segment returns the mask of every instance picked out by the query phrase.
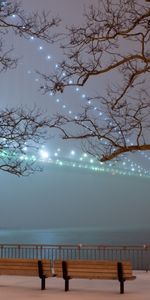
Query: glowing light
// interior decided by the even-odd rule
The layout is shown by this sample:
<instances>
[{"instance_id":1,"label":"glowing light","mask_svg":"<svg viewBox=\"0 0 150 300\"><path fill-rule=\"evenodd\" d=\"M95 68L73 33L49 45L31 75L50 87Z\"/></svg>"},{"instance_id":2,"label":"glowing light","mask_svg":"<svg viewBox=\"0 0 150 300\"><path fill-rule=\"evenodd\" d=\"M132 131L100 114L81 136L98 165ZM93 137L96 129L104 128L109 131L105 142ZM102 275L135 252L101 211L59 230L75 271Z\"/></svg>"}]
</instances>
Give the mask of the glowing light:
<instances>
[{"instance_id":1,"label":"glowing light","mask_svg":"<svg viewBox=\"0 0 150 300\"><path fill-rule=\"evenodd\" d=\"M39 152L40 155L43 160L44 158L44 160L49 158L49 154L45 149L41 149Z\"/></svg>"},{"instance_id":2,"label":"glowing light","mask_svg":"<svg viewBox=\"0 0 150 300\"><path fill-rule=\"evenodd\" d=\"M75 151L73 150L69 153L74 156L75 155Z\"/></svg>"},{"instance_id":3,"label":"glowing light","mask_svg":"<svg viewBox=\"0 0 150 300\"><path fill-rule=\"evenodd\" d=\"M27 151L27 147L25 146L23 149L23 151L27 152L25 151Z\"/></svg>"},{"instance_id":4,"label":"glowing light","mask_svg":"<svg viewBox=\"0 0 150 300\"><path fill-rule=\"evenodd\" d=\"M39 153L42 159L43 160L48 164L53 164L53 165L77 168L84 169L88 171L92 171L99 173L103 172L115 175L134 176L150 178L150 172L141 168L135 164L134 163L130 164L131 168L130 170L126 168L126 170L122 168L123 163L117 163L115 166L110 163L109 164L105 163L98 163L91 158L88 163L85 159L85 163L83 157L87 157L87 153L84 153L81 158L81 155L78 160L74 161L73 162L73 157L75 154L75 150L71 150L70 154L72 158L70 159L66 159L64 158L60 160L58 159L54 159L58 156L58 151L53 153L55 154L49 159L49 154L47 150L46 151L45 146L42 146L40 151ZM36 163L40 161L38 157L34 155L25 155L27 154L19 156L19 159L22 160L30 162L31 161ZM13 158L13 156L15 160L17 156L17 153L9 151L4 151L0 152L0 157L7 159ZM60 151L60 148L56 149Z\"/></svg>"},{"instance_id":5,"label":"glowing light","mask_svg":"<svg viewBox=\"0 0 150 300\"><path fill-rule=\"evenodd\" d=\"M42 146L40 157L46 161L44 162L60 166L64 166L76 168L84 169L97 172L107 172L114 175L121 175L149 177L150 179L150 171L145 169L133 162L129 159L125 157L125 161L121 162L113 163L105 163L96 161L96 159L91 158L89 154L85 153L80 153L78 158L77 152L75 156L75 150L69 151L65 149L65 153L63 153L63 149L61 149L61 156L60 153L60 148L54 151L54 153L50 155L51 159L49 159L49 155L46 149ZM82 98L86 98L87 103L90 106L93 102L86 97L88 97L81 88L77 87L73 87L72 92L78 96L80 103ZM99 104L97 104L97 107L93 105L91 108L96 116L100 116L101 121L109 121ZM76 112L72 110L68 103L59 106L63 109L67 108L66 113L73 114L75 121L79 118ZM49 50L47 50L47 56L42 52L44 56L44 62L51 59L51 55L49 54ZM59 99L53 98L55 99L54 103L55 107L57 102L66 101L68 100L63 98ZM143 152L141 154L143 159L150 160L149 156ZM54 60L53 64L53 68L59 68L59 63L58 65ZM0 156L9 156L7 152L0 152ZM26 155L22 155L21 158L26 160L30 157ZM69 85L73 84L73 80L68 80ZM43 46L41 44L38 50L43 50ZM62 72L62 77L66 76L66 72ZM53 92L51 92L47 95L54 96ZM127 142L132 145L131 141L128 138ZM34 78L33 81L38 81L38 78ZM39 156L37 156L36 161L39 161ZM28 70L28 74L31 74L31 70ZM35 74L32 70L32 74L30 77ZM35 47L35 42L31 45ZM58 154L60 159L58 161ZM108 124L113 125L111 122ZM35 38L31 37L31 40ZM78 95L75 93L78 92ZM33 155L32 158L34 160Z\"/></svg>"}]
</instances>

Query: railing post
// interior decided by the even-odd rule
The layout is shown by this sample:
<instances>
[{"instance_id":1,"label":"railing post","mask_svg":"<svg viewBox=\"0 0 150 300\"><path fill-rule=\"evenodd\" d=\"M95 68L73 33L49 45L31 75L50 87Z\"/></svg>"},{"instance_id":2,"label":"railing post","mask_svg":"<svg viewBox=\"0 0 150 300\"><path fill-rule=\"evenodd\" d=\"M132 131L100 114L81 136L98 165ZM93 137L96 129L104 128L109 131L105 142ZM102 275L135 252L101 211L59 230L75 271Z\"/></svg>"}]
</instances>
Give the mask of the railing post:
<instances>
[{"instance_id":1,"label":"railing post","mask_svg":"<svg viewBox=\"0 0 150 300\"><path fill-rule=\"evenodd\" d=\"M148 264L147 266L148 262L148 247L145 243L143 246L143 248L145 253L144 258L145 258L144 261L146 260L145 267L145 271L148 272L149 268Z\"/></svg>"},{"instance_id":2,"label":"railing post","mask_svg":"<svg viewBox=\"0 0 150 300\"><path fill-rule=\"evenodd\" d=\"M3 259L3 251L4 247L5 246L1 245L1 256Z\"/></svg>"},{"instance_id":3,"label":"railing post","mask_svg":"<svg viewBox=\"0 0 150 300\"><path fill-rule=\"evenodd\" d=\"M36 245L36 251L35 256L37 257L35 257L37 260L38 256L38 245Z\"/></svg>"},{"instance_id":4,"label":"railing post","mask_svg":"<svg viewBox=\"0 0 150 300\"><path fill-rule=\"evenodd\" d=\"M81 252L82 244L78 244L78 254L79 260L81 257Z\"/></svg>"},{"instance_id":5,"label":"railing post","mask_svg":"<svg viewBox=\"0 0 150 300\"><path fill-rule=\"evenodd\" d=\"M20 258L20 245L18 245L18 258Z\"/></svg>"},{"instance_id":6,"label":"railing post","mask_svg":"<svg viewBox=\"0 0 150 300\"><path fill-rule=\"evenodd\" d=\"M42 256L42 250L43 248L41 244L40 249L40 257L42 260L43 256L42 258L43 254Z\"/></svg>"}]
</instances>

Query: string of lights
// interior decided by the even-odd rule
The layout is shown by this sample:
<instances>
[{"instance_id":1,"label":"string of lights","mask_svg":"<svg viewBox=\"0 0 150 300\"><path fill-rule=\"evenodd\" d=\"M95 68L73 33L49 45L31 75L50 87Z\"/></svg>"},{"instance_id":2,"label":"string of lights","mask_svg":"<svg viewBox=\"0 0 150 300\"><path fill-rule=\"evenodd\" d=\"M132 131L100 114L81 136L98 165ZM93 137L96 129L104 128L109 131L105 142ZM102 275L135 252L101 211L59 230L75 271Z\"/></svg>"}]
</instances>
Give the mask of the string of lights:
<instances>
[{"instance_id":1,"label":"string of lights","mask_svg":"<svg viewBox=\"0 0 150 300\"><path fill-rule=\"evenodd\" d=\"M36 156L31 154L26 153L21 156L20 155L20 159L26 160L41 161L50 165L54 164L53 165L69 167L80 169L85 169L90 171L111 173L113 175L117 174L120 175L137 176L150 178L150 171L141 165L141 163L131 160L128 156L124 156L122 161L113 162L101 163L86 153L83 153L74 149L68 150L68 151L58 148L50 154L49 150L43 145ZM40 55L42 61L45 68L49 68L53 70L58 68L58 64L55 58L44 42L39 44L36 38L32 37L26 42L29 43L29 47L33 47L34 51L37 52L36 55ZM44 97L51 97L53 101L53 106L55 107L56 111L61 110L77 119L78 118L77 114L71 106L71 104L61 93L61 98L51 92ZM76 98L78 103L88 104L94 112L96 114L102 118L105 118L105 116L101 110L97 106L93 105L92 101L88 99L85 89L77 87L72 89L72 94L74 94ZM26 66L26 72L29 79L39 85L40 79L35 70L34 71L34 66L29 65L30 67ZM138 156L139 155L144 159L149 162L150 158L147 153L139 152ZM11 153L1 152L0 156L7 155L11 155ZM16 16L12 15L11 17L15 23ZM25 67L23 64L21 64L24 69ZM69 83L72 84L71 80ZM61 74L64 76L66 74ZM130 143L132 144L132 140Z\"/></svg>"}]
</instances>

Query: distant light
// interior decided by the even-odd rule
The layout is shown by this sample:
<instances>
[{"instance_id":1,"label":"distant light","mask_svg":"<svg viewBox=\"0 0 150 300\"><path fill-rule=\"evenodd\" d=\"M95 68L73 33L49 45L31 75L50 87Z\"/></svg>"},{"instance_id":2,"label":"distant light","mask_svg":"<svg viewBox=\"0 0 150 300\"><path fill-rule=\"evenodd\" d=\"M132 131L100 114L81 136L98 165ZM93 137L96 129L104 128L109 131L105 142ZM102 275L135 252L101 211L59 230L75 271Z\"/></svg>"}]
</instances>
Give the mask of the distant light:
<instances>
[{"instance_id":1,"label":"distant light","mask_svg":"<svg viewBox=\"0 0 150 300\"><path fill-rule=\"evenodd\" d=\"M74 82L71 80L69 80L69 84L72 84Z\"/></svg>"},{"instance_id":2,"label":"distant light","mask_svg":"<svg viewBox=\"0 0 150 300\"><path fill-rule=\"evenodd\" d=\"M72 114L72 112L73 111L69 110L69 114Z\"/></svg>"},{"instance_id":3,"label":"distant light","mask_svg":"<svg viewBox=\"0 0 150 300\"><path fill-rule=\"evenodd\" d=\"M39 151L39 153L42 159L48 159L49 155L49 154L46 150L42 149Z\"/></svg>"},{"instance_id":4,"label":"distant light","mask_svg":"<svg viewBox=\"0 0 150 300\"><path fill-rule=\"evenodd\" d=\"M83 156L85 159L87 157L87 153L84 153Z\"/></svg>"},{"instance_id":5,"label":"distant light","mask_svg":"<svg viewBox=\"0 0 150 300\"><path fill-rule=\"evenodd\" d=\"M50 60L51 58L51 56L49 55L47 55L47 59Z\"/></svg>"},{"instance_id":6,"label":"distant light","mask_svg":"<svg viewBox=\"0 0 150 300\"><path fill-rule=\"evenodd\" d=\"M58 68L58 64L55 64L55 68Z\"/></svg>"},{"instance_id":7,"label":"distant light","mask_svg":"<svg viewBox=\"0 0 150 300\"><path fill-rule=\"evenodd\" d=\"M61 106L64 108L66 108L66 105Z\"/></svg>"},{"instance_id":8,"label":"distant light","mask_svg":"<svg viewBox=\"0 0 150 300\"><path fill-rule=\"evenodd\" d=\"M39 46L39 50L43 50L43 46Z\"/></svg>"},{"instance_id":9,"label":"distant light","mask_svg":"<svg viewBox=\"0 0 150 300\"><path fill-rule=\"evenodd\" d=\"M24 158L23 154L22 156L19 157L21 161L22 160L24 159Z\"/></svg>"},{"instance_id":10,"label":"distant light","mask_svg":"<svg viewBox=\"0 0 150 300\"><path fill-rule=\"evenodd\" d=\"M57 97L56 102L60 102L60 98L59 100Z\"/></svg>"},{"instance_id":11,"label":"distant light","mask_svg":"<svg viewBox=\"0 0 150 300\"><path fill-rule=\"evenodd\" d=\"M69 153L74 156L75 155L75 151L73 150Z\"/></svg>"},{"instance_id":12,"label":"distant light","mask_svg":"<svg viewBox=\"0 0 150 300\"><path fill-rule=\"evenodd\" d=\"M85 98L87 96L84 94L82 94L82 98Z\"/></svg>"},{"instance_id":13,"label":"distant light","mask_svg":"<svg viewBox=\"0 0 150 300\"><path fill-rule=\"evenodd\" d=\"M90 159L90 163L93 163L95 161L92 159Z\"/></svg>"},{"instance_id":14,"label":"distant light","mask_svg":"<svg viewBox=\"0 0 150 300\"><path fill-rule=\"evenodd\" d=\"M29 38L32 40L34 40L34 37L32 36Z\"/></svg>"},{"instance_id":15,"label":"distant light","mask_svg":"<svg viewBox=\"0 0 150 300\"><path fill-rule=\"evenodd\" d=\"M13 13L12 18L16 18L16 15L14 14Z\"/></svg>"},{"instance_id":16,"label":"distant light","mask_svg":"<svg viewBox=\"0 0 150 300\"><path fill-rule=\"evenodd\" d=\"M23 147L23 151L27 151L27 147L25 147L27 146Z\"/></svg>"},{"instance_id":17,"label":"distant light","mask_svg":"<svg viewBox=\"0 0 150 300\"><path fill-rule=\"evenodd\" d=\"M76 89L77 93L79 90L78 86Z\"/></svg>"}]
</instances>

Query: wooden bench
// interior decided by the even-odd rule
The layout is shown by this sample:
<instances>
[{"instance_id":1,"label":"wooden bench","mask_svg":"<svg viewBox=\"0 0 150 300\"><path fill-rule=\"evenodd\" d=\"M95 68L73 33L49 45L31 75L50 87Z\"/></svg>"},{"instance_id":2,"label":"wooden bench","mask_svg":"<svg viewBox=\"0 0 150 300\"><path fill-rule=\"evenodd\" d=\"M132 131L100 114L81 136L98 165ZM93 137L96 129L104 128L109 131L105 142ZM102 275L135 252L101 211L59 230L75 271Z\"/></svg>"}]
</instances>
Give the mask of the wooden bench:
<instances>
[{"instance_id":1,"label":"wooden bench","mask_svg":"<svg viewBox=\"0 0 150 300\"><path fill-rule=\"evenodd\" d=\"M41 290L44 290L45 288L45 279L52 276L51 269L51 264L50 260L46 259L39 260L37 259L22 259L10 258L6 259L4 258L0 258L0 275L6 275L33 276L39 276L41 280Z\"/></svg>"},{"instance_id":2,"label":"wooden bench","mask_svg":"<svg viewBox=\"0 0 150 300\"><path fill-rule=\"evenodd\" d=\"M103 279L118 280L120 284L120 293L123 294L124 292L124 282L127 280L132 280L136 278L132 273L132 267L130 262L128 261L116 262L118 261L106 261L96 260L98 261L92 260L71 260L63 261L57 260L59 261L54 261L54 276L61 277L65 280L65 291L69 291L69 280L74 278L93 279Z\"/></svg>"}]
</instances>

